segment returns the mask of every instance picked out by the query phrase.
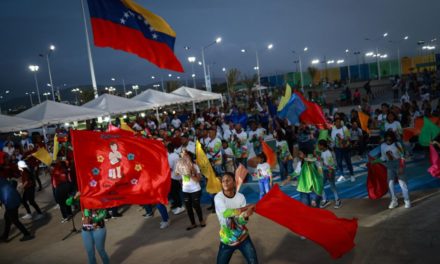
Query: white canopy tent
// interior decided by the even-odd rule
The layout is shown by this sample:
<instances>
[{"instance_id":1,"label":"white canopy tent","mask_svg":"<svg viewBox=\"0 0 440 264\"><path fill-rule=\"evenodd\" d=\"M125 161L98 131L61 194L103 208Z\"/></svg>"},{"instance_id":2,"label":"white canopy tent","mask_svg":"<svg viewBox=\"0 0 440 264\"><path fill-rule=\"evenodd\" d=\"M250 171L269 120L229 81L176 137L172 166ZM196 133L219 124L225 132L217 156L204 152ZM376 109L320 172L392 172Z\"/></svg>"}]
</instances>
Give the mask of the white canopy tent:
<instances>
[{"instance_id":1,"label":"white canopy tent","mask_svg":"<svg viewBox=\"0 0 440 264\"><path fill-rule=\"evenodd\" d=\"M56 124L92 119L104 116L109 114L103 111L82 107L65 104L48 100L31 108L17 115L19 117L28 119L40 122L43 125Z\"/></svg>"},{"instance_id":2,"label":"white canopy tent","mask_svg":"<svg viewBox=\"0 0 440 264\"><path fill-rule=\"evenodd\" d=\"M154 105L149 103L144 102L125 98L113 95L107 94L103 94L97 98L82 105L82 107L90 108L92 109L104 111L110 114L110 115L121 114L129 112L135 112L147 110L154 109Z\"/></svg>"},{"instance_id":3,"label":"white canopy tent","mask_svg":"<svg viewBox=\"0 0 440 264\"><path fill-rule=\"evenodd\" d=\"M0 131L1 133L12 132L16 131L23 130L40 127L42 126L40 122L22 118L18 117L4 115L0 115Z\"/></svg>"},{"instance_id":4,"label":"white canopy tent","mask_svg":"<svg viewBox=\"0 0 440 264\"><path fill-rule=\"evenodd\" d=\"M223 98L221 94L214 93L200 90L188 87L183 86L172 92L172 94L174 94L192 99L193 106L193 110L194 114L196 111L195 107L195 103L198 102L214 100L220 100L223 105Z\"/></svg>"},{"instance_id":5,"label":"white canopy tent","mask_svg":"<svg viewBox=\"0 0 440 264\"><path fill-rule=\"evenodd\" d=\"M157 91L155 90L149 89L132 98L134 100L136 100L148 103L153 105L156 109L156 116L159 120L159 116L158 109L160 107L171 105L186 103L188 103L194 101L190 98L178 95L167 93Z\"/></svg>"}]
</instances>

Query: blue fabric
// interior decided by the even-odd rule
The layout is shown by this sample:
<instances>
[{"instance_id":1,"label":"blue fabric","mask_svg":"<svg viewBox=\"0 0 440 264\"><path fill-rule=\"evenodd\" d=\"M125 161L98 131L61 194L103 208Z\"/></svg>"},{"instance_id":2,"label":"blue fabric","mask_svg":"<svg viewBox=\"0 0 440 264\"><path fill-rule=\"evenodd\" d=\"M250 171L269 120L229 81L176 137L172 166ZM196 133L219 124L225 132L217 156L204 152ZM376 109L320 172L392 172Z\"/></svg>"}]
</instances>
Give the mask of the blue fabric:
<instances>
[{"instance_id":1,"label":"blue fabric","mask_svg":"<svg viewBox=\"0 0 440 264\"><path fill-rule=\"evenodd\" d=\"M293 94L288 102L280 112L278 112L278 116L283 119L286 118L288 119L290 123L294 125L295 124L299 123L299 117L306 109L305 105L304 104L300 98L295 94Z\"/></svg>"},{"instance_id":2,"label":"blue fabric","mask_svg":"<svg viewBox=\"0 0 440 264\"><path fill-rule=\"evenodd\" d=\"M162 204L157 204L156 207L158 210L161 216L163 222L167 222L169 218L168 211L167 213L167 208ZM145 210L148 215L152 215L153 213L153 209L151 205L145 205L143 206Z\"/></svg>"},{"instance_id":3,"label":"blue fabric","mask_svg":"<svg viewBox=\"0 0 440 264\"><path fill-rule=\"evenodd\" d=\"M82 231L83 244L87 252L88 258L88 263L91 264L96 264L95 249L95 247L101 257L102 263L107 264L109 263L109 258L105 250L106 229L104 228L99 228L92 231Z\"/></svg>"},{"instance_id":4,"label":"blue fabric","mask_svg":"<svg viewBox=\"0 0 440 264\"><path fill-rule=\"evenodd\" d=\"M337 168L340 176L342 176L344 175L343 170L343 162L344 160L350 173L350 175L353 175L353 168L350 155L350 149L335 148L335 153L337 164Z\"/></svg>"},{"instance_id":5,"label":"blue fabric","mask_svg":"<svg viewBox=\"0 0 440 264\"><path fill-rule=\"evenodd\" d=\"M0 199L1 203L5 205L5 208L9 210L12 209L18 208L20 206L21 202L20 194L18 192L12 185L10 182L3 178L0 178Z\"/></svg>"},{"instance_id":6,"label":"blue fabric","mask_svg":"<svg viewBox=\"0 0 440 264\"><path fill-rule=\"evenodd\" d=\"M242 242L236 246L229 246L222 243L220 243L219 250L217 257L217 264L228 264L235 250L239 250L242 253L248 264L257 264L258 262L256 251L254 246L249 236Z\"/></svg>"}]
</instances>

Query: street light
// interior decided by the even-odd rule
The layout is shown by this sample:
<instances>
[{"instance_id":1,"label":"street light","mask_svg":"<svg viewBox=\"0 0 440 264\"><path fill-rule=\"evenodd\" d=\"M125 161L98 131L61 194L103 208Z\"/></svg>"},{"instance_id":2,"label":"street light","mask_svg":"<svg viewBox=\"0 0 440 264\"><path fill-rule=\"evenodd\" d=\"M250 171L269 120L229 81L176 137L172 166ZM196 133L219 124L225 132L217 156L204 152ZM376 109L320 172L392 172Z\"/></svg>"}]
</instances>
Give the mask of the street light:
<instances>
[{"instance_id":1,"label":"street light","mask_svg":"<svg viewBox=\"0 0 440 264\"><path fill-rule=\"evenodd\" d=\"M31 106L32 108L33 106L33 102L32 95L36 93L34 92L27 92L24 94L29 95Z\"/></svg>"},{"instance_id":2,"label":"street light","mask_svg":"<svg viewBox=\"0 0 440 264\"><path fill-rule=\"evenodd\" d=\"M41 102L41 100L39 90L38 82L37 77L37 73L39 69L39 66L37 65L30 65L27 67L31 70L30 71L34 73L34 76L36 87L38 99L39 105Z\"/></svg>"},{"instance_id":3,"label":"street light","mask_svg":"<svg viewBox=\"0 0 440 264\"><path fill-rule=\"evenodd\" d=\"M79 88L75 88L71 90L75 95L76 101L76 105L79 105L78 98L78 93L82 92L81 91ZM105 87L106 90L109 88Z\"/></svg>"},{"instance_id":4,"label":"street light","mask_svg":"<svg viewBox=\"0 0 440 264\"><path fill-rule=\"evenodd\" d=\"M137 95L137 90L139 89L139 85L133 85L132 88L135 92L135 95Z\"/></svg>"},{"instance_id":5,"label":"street light","mask_svg":"<svg viewBox=\"0 0 440 264\"><path fill-rule=\"evenodd\" d=\"M122 78L123 87L124 95L126 95L126 89L125 80ZM111 78L111 82L112 80L113 82L117 80L115 78Z\"/></svg>"},{"instance_id":6,"label":"street light","mask_svg":"<svg viewBox=\"0 0 440 264\"><path fill-rule=\"evenodd\" d=\"M301 89L303 93L304 91L304 80L303 76L302 63L301 54L298 54L299 69L300 73ZM304 53L308 51L308 47L306 45L303 50L304 52ZM291 51L294 53L295 53L295 51Z\"/></svg>"},{"instance_id":7,"label":"street light","mask_svg":"<svg viewBox=\"0 0 440 264\"><path fill-rule=\"evenodd\" d=\"M196 57L192 56L190 57L188 57L188 61L190 62L192 70L193 86L196 90L196 83L194 69L194 64L196 60Z\"/></svg>"},{"instance_id":8,"label":"street light","mask_svg":"<svg viewBox=\"0 0 440 264\"><path fill-rule=\"evenodd\" d=\"M337 64L341 64L345 62L344 61L343 59L340 59L336 61Z\"/></svg>"},{"instance_id":9,"label":"street light","mask_svg":"<svg viewBox=\"0 0 440 264\"><path fill-rule=\"evenodd\" d=\"M49 57L52 52L55 51L55 46L51 44L49 47L49 51L45 54L41 54L38 56L42 57L46 57L46 58L48 69L50 84L51 89L52 93L52 100L55 101L55 97L54 88L53 80L51 70Z\"/></svg>"},{"instance_id":10,"label":"street light","mask_svg":"<svg viewBox=\"0 0 440 264\"><path fill-rule=\"evenodd\" d=\"M217 44L221 43L222 39L221 37L217 37L215 41L203 47L202 48L202 60L204 73L206 90L210 92L211 92L211 83L210 76L207 75L205 59L205 55L204 54L206 49L215 44ZM199 65L201 65L200 63L199 61Z\"/></svg>"},{"instance_id":11,"label":"street light","mask_svg":"<svg viewBox=\"0 0 440 264\"><path fill-rule=\"evenodd\" d=\"M260 67L259 56L258 49L259 48L255 47L256 65L253 69L257 71L258 89L260 99L262 97L261 90L261 82ZM274 46L271 42L267 47L267 50L272 50ZM242 49L241 52L244 53L247 51L244 49Z\"/></svg>"},{"instance_id":12,"label":"street light","mask_svg":"<svg viewBox=\"0 0 440 264\"><path fill-rule=\"evenodd\" d=\"M314 65L319 63L321 61L319 59L315 59L310 62Z\"/></svg>"},{"instance_id":13,"label":"street light","mask_svg":"<svg viewBox=\"0 0 440 264\"><path fill-rule=\"evenodd\" d=\"M46 96L46 102L48 100L48 96L52 93L48 92L46 92L42 94L44 95L42 96Z\"/></svg>"}]
</instances>

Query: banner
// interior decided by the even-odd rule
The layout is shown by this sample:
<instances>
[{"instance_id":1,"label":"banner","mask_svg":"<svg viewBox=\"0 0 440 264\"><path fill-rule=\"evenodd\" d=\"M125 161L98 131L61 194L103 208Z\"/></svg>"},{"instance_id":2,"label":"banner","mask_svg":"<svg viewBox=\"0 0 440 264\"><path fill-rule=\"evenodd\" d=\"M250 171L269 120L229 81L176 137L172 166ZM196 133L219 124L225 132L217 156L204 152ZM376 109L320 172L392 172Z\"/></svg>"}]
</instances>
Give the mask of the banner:
<instances>
[{"instance_id":1,"label":"banner","mask_svg":"<svg viewBox=\"0 0 440 264\"><path fill-rule=\"evenodd\" d=\"M102 132L71 130L71 136L79 190L81 194L81 204L83 208L93 209L114 207L125 204L154 204L158 203L167 204L171 183L170 168L168 163L167 152L161 141L151 140L140 137L130 136L125 133L118 133L114 132L108 133Z\"/></svg>"},{"instance_id":2,"label":"banner","mask_svg":"<svg viewBox=\"0 0 440 264\"><path fill-rule=\"evenodd\" d=\"M203 150L201 145L199 141L197 139L196 144L196 162L200 169L202 174L207 178L208 182L207 181L206 191L211 194L216 194L222 190L221 185L221 184L214 171L206 155Z\"/></svg>"}]
</instances>

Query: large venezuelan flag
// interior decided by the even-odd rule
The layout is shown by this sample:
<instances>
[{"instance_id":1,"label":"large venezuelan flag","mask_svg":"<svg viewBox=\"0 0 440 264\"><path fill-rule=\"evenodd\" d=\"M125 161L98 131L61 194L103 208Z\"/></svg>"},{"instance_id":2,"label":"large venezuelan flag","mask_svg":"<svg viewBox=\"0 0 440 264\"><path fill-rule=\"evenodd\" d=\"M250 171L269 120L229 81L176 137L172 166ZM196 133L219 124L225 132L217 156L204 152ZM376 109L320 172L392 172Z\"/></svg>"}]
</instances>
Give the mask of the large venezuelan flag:
<instances>
[{"instance_id":1,"label":"large venezuelan flag","mask_svg":"<svg viewBox=\"0 0 440 264\"><path fill-rule=\"evenodd\" d=\"M173 52L176 34L164 19L145 9L131 0L88 0L89 11L90 13L95 45L101 47L108 47L136 54L140 57L148 60L159 67L179 72L184 72L181 64Z\"/></svg>"}]
</instances>

